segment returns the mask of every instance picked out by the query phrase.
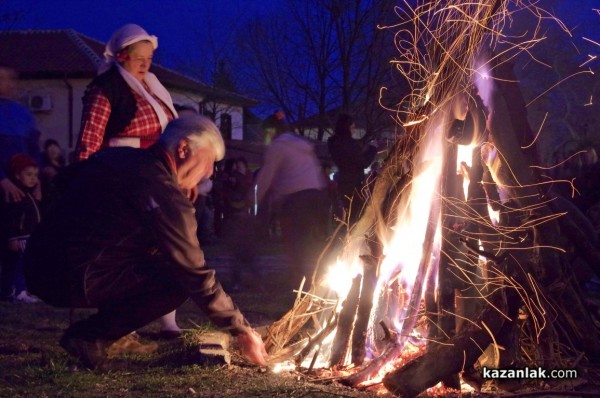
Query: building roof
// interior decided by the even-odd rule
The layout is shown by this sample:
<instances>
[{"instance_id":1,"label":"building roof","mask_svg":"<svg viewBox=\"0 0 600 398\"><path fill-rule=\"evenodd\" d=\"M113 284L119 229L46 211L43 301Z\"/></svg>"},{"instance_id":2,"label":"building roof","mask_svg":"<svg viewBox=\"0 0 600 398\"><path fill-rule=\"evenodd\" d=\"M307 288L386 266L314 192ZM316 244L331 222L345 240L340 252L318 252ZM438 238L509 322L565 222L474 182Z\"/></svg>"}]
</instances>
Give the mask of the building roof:
<instances>
[{"instance_id":1,"label":"building roof","mask_svg":"<svg viewBox=\"0 0 600 398\"><path fill-rule=\"evenodd\" d=\"M105 44L71 29L60 29L56 30L28 30L0 32L0 64L8 65L18 71L22 79L83 78L91 79L96 76L98 67L102 61ZM215 88L197 80L155 63L150 69L167 88L180 89L195 92L209 100L247 107L256 105L257 101L239 94Z\"/></svg>"}]
</instances>

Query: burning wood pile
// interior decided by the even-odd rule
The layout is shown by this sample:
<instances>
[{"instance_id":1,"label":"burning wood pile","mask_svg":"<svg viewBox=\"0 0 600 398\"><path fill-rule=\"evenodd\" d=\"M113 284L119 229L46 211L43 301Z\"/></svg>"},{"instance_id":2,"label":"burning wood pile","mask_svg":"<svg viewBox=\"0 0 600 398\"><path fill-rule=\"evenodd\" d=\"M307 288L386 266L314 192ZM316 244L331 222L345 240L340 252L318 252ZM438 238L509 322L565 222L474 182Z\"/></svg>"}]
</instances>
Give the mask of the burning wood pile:
<instances>
[{"instance_id":1,"label":"burning wood pile","mask_svg":"<svg viewBox=\"0 0 600 398\"><path fill-rule=\"evenodd\" d=\"M512 38L502 32L512 10L524 7L533 15L547 15L532 2L502 0L474 2L449 0L408 4L396 10L402 21L395 27L399 57L393 62L411 87L411 94L400 102L394 114L407 131L396 142L375 183L373 193L358 223L344 233L340 229L323 255L308 293L300 288L295 306L269 329L266 345L275 363L288 360L309 370L324 366L337 374L344 385L363 386L381 383L396 395L413 396L441 382L445 387L461 389L461 378L476 388L482 387L480 364L495 368L542 366L546 368L573 368L585 357L599 357L600 334L584 303L580 286L583 279L596 273L600 258L591 237L585 234L576 220L577 212L551 190L551 181L543 174L536 151L536 136L528 124L526 108L509 60L528 50L542 39L533 32L531 38ZM333 252L338 257L333 267L324 260ZM585 261L570 262L573 250Z\"/></svg>"}]
</instances>

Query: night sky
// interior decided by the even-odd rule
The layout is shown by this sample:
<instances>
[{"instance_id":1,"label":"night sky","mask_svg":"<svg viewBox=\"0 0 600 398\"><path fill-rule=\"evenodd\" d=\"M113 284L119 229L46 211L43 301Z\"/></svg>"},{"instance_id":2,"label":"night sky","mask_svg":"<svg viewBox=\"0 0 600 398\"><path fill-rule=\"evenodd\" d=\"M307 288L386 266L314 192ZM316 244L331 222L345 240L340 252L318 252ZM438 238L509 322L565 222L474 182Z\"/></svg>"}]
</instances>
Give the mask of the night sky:
<instances>
[{"instance_id":1,"label":"night sky","mask_svg":"<svg viewBox=\"0 0 600 398\"><path fill-rule=\"evenodd\" d=\"M157 61L164 65L173 67L187 60L201 60L203 47L208 39L210 33L214 33L221 47L226 46L233 40L232 33L251 17L258 14L263 15L275 9L282 4L284 0L154 0L134 1L112 0L0 0L0 14L8 11L19 11L24 15L10 28L15 29L56 29L71 28L103 42L107 41L114 30L126 23L137 23L159 38L159 48L156 54ZM544 0L539 3L556 13L574 33L574 36L582 36L600 40L600 0ZM0 22L0 29L4 30L9 27L6 22Z\"/></svg>"},{"instance_id":2,"label":"night sky","mask_svg":"<svg viewBox=\"0 0 600 398\"><path fill-rule=\"evenodd\" d=\"M202 42L207 40L208 31L217 32L217 39L227 46L227 41L232 39L230 33L251 16L273 9L281 2L274 0L155 0L134 1L112 0L0 0L0 15L8 10L23 12L24 16L13 25L11 29L59 29L70 28L104 42L109 39L114 30L127 23L137 23L159 39L159 47L155 55L158 62L171 68L187 59L201 59ZM3 23L0 28L4 30L8 27Z\"/></svg>"},{"instance_id":3,"label":"night sky","mask_svg":"<svg viewBox=\"0 0 600 398\"><path fill-rule=\"evenodd\" d=\"M247 20L256 15L264 17L280 8L287 0L132 0L0 0L0 16L9 11L19 11L22 16L12 25L0 20L0 30L35 29L61 29L70 28L103 42L107 42L114 30L127 23L136 23L158 37L159 47L155 54L155 62L210 83L214 68L211 62L215 60L207 46L215 43L216 53L231 51L234 47L235 35ZM554 12L572 32L572 40L560 44L560 51L577 48L579 52L578 62L583 62L588 56L599 57L586 65L597 72L600 64L600 0L541 0L538 4ZM399 5L405 4L403 0L398 0Z\"/></svg>"}]
</instances>

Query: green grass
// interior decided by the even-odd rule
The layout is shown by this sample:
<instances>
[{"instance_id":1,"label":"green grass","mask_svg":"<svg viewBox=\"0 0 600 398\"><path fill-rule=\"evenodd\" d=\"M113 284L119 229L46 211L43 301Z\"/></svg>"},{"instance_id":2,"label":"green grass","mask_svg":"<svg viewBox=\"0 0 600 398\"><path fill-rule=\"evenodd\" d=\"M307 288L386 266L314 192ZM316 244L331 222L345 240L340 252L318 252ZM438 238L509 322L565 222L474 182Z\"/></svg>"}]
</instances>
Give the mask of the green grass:
<instances>
[{"instance_id":1,"label":"green grass","mask_svg":"<svg viewBox=\"0 0 600 398\"><path fill-rule=\"evenodd\" d=\"M375 395L328 383L322 384L308 382L305 376L294 371L277 374L246 364L234 353L231 366L201 366L194 362L194 346L184 339L159 342L158 352L146 355L130 355L113 360L119 370L99 372L80 369L75 361L66 354L57 343L69 323L70 310L54 308L43 303L29 304L0 302L0 397L20 398L43 397L79 398L110 397L252 397L371 397ZM257 282L247 275L246 288L231 294L234 300L254 326L266 325L280 318L292 305L296 294L286 287L287 276L285 271L277 273L267 273ZM213 329L205 315L189 300L177 312L178 323L182 328L201 331ZM154 340L159 327L157 323L153 323L138 331L145 341ZM227 255L226 249L221 246L206 247L207 257ZM281 255L280 247L272 246L263 254L271 256ZM77 310L74 314L75 320L89 316L92 310ZM216 272L226 287L229 283L228 274Z\"/></svg>"}]
</instances>

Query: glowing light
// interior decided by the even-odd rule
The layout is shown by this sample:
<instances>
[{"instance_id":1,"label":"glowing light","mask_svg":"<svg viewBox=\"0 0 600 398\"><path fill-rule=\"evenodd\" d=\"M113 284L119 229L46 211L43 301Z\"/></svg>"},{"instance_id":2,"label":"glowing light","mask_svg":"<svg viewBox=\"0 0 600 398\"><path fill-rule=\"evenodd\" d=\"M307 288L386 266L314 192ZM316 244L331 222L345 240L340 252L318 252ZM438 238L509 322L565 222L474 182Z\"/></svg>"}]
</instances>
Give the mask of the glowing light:
<instances>
[{"instance_id":1,"label":"glowing light","mask_svg":"<svg viewBox=\"0 0 600 398\"><path fill-rule=\"evenodd\" d=\"M473 150L475 147L475 145L472 144L468 145L458 145L457 158L457 174L462 175L463 179L463 186L464 198L468 200L468 189L470 181L469 176L468 169L472 166L472 162ZM463 162L467 167L466 169L463 165Z\"/></svg>"},{"instance_id":2,"label":"glowing light","mask_svg":"<svg viewBox=\"0 0 600 398\"><path fill-rule=\"evenodd\" d=\"M338 259L335 265L329 267L328 271L325 278L326 285L337 294L337 296L341 298L346 297L351 287L353 278L361 272L354 264L348 265L348 263Z\"/></svg>"},{"instance_id":3,"label":"glowing light","mask_svg":"<svg viewBox=\"0 0 600 398\"><path fill-rule=\"evenodd\" d=\"M490 76L490 72L489 65L486 63L490 61L482 58L475 62L479 65L475 67L475 72L473 76L473 82L478 91L478 93L486 107L491 107L491 103L493 92L494 83Z\"/></svg>"},{"instance_id":4,"label":"glowing light","mask_svg":"<svg viewBox=\"0 0 600 398\"><path fill-rule=\"evenodd\" d=\"M316 369L321 368L326 368L329 366L329 362L331 351L331 346L335 337L336 329L335 329L326 336L320 346L321 347L315 347L315 349L307 355L301 366L305 368L309 368L316 352L316 350L319 350L319 353L312 367Z\"/></svg>"},{"instance_id":5,"label":"glowing light","mask_svg":"<svg viewBox=\"0 0 600 398\"><path fill-rule=\"evenodd\" d=\"M487 207L489 216L492 223L492 225L496 226L499 225L500 219L500 211L498 210L494 210L490 204L488 202Z\"/></svg>"},{"instance_id":6,"label":"glowing light","mask_svg":"<svg viewBox=\"0 0 600 398\"><path fill-rule=\"evenodd\" d=\"M277 363L272 366L271 371L274 373L280 373L284 371L292 371L296 369L296 365L291 361L282 361L284 362Z\"/></svg>"}]
</instances>

